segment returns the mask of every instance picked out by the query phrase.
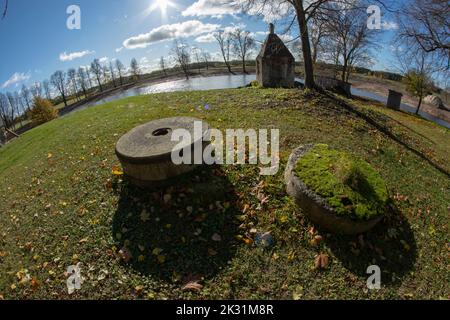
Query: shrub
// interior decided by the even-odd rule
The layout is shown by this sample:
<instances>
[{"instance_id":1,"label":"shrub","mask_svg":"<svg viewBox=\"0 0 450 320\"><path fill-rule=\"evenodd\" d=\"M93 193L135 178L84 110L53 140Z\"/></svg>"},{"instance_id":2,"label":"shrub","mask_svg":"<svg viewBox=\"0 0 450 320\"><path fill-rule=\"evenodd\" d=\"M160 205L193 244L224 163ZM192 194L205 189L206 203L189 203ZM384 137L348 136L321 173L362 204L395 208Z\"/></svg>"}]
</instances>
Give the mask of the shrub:
<instances>
[{"instance_id":1,"label":"shrub","mask_svg":"<svg viewBox=\"0 0 450 320\"><path fill-rule=\"evenodd\" d=\"M38 97L33 100L33 106L29 113L29 117L33 124L38 125L52 120L58 117L58 110L53 106L51 102L42 98Z\"/></svg>"}]
</instances>

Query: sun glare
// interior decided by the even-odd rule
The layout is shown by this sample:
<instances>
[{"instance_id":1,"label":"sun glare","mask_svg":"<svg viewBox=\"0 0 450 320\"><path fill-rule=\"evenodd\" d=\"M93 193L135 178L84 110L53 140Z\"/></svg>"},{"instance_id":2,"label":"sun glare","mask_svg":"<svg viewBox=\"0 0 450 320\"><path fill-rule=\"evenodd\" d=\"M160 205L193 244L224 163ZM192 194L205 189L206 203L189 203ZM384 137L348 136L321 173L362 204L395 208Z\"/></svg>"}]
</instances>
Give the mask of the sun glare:
<instances>
[{"instance_id":1,"label":"sun glare","mask_svg":"<svg viewBox=\"0 0 450 320\"><path fill-rule=\"evenodd\" d=\"M160 10L163 15L168 11L166 10L170 7L175 7L175 6L171 1L167 0L153 0L150 10L152 12L158 9Z\"/></svg>"}]
</instances>

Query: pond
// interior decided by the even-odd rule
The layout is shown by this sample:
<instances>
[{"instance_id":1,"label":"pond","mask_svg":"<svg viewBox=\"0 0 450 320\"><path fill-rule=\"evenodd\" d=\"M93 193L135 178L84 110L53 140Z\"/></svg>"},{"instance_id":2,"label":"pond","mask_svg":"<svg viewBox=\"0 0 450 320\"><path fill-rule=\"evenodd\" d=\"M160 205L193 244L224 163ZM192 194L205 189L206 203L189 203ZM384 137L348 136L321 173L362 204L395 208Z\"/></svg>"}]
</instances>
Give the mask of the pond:
<instances>
[{"instance_id":1,"label":"pond","mask_svg":"<svg viewBox=\"0 0 450 320\"><path fill-rule=\"evenodd\" d=\"M95 101L87 103L76 109L78 111L88 107L97 105L128 97L149 94L165 92L186 91L224 89L236 88L245 86L256 79L256 75L219 75L221 76L198 77L192 78L188 80L184 79L171 81L155 84L143 85L118 92L111 95ZM388 98L369 92L353 88L351 94L365 98L372 99L385 104ZM450 124L443 120L422 111L418 113L424 118L439 124L450 129ZM401 104L401 110L415 114L415 108L406 104ZM301 78L296 80L303 82Z\"/></svg>"}]
</instances>

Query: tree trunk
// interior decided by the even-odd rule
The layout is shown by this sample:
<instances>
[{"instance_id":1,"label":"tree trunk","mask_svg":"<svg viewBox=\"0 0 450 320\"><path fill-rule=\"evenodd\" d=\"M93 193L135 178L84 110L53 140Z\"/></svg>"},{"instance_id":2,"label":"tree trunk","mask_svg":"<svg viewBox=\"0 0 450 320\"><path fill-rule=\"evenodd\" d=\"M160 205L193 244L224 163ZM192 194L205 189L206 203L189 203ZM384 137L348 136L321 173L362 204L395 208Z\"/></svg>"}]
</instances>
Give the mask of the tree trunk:
<instances>
[{"instance_id":1,"label":"tree trunk","mask_svg":"<svg viewBox=\"0 0 450 320\"><path fill-rule=\"evenodd\" d=\"M243 73L246 74L247 74L245 62L245 58L242 59Z\"/></svg>"},{"instance_id":2,"label":"tree trunk","mask_svg":"<svg viewBox=\"0 0 450 320\"><path fill-rule=\"evenodd\" d=\"M294 3L300 30L302 46L303 57L304 63L305 83L305 87L311 89L315 87L314 76L314 71L312 58L311 51L308 29L305 12L301 0L295 0Z\"/></svg>"},{"instance_id":3,"label":"tree trunk","mask_svg":"<svg viewBox=\"0 0 450 320\"><path fill-rule=\"evenodd\" d=\"M419 115L420 107L421 109L422 100L422 96L420 96L419 99L419 103L416 110L415 114L418 115Z\"/></svg>"},{"instance_id":4,"label":"tree trunk","mask_svg":"<svg viewBox=\"0 0 450 320\"><path fill-rule=\"evenodd\" d=\"M67 107L67 103L66 98L64 93L62 93L62 96L65 107Z\"/></svg>"}]
</instances>

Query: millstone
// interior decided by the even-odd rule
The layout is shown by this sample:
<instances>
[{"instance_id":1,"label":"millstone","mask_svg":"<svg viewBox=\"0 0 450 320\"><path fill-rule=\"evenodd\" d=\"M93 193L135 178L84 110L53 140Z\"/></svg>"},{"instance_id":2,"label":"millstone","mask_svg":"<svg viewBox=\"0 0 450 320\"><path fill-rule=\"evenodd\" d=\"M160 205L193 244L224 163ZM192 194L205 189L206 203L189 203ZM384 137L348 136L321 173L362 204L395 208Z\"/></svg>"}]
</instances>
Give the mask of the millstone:
<instances>
[{"instance_id":1,"label":"millstone","mask_svg":"<svg viewBox=\"0 0 450 320\"><path fill-rule=\"evenodd\" d=\"M305 145L299 147L292 152L288 161L285 172L285 180L287 192L301 209L306 216L315 224L320 226L332 232L350 235L361 234L373 228L382 218L382 216L367 220L360 221L354 220L344 216L339 216L335 214L333 209L329 206L323 198L311 190L295 173L295 168L298 161L314 147L314 145Z\"/></svg>"},{"instance_id":2,"label":"millstone","mask_svg":"<svg viewBox=\"0 0 450 320\"><path fill-rule=\"evenodd\" d=\"M150 122L135 128L120 138L116 145L116 154L122 165L125 174L133 184L140 186L150 186L193 170L197 166L194 164L185 164L175 165L172 161L171 155L174 149L179 143L179 141L171 141L173 131L177 129L184 129L190 132L192 138L191 149L194 150L194 145L199 143L204 148L208 144L206 134L209 128L207 123L199 119L188 117L174 117ZM194 122L202 122L203 137L196 137L194 134Z\"/></svg>"}]
</instances>

